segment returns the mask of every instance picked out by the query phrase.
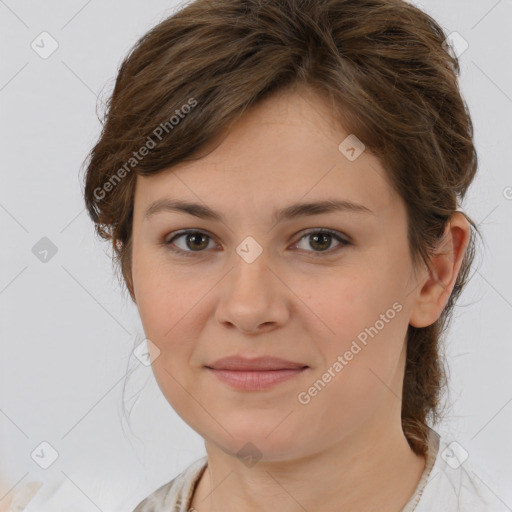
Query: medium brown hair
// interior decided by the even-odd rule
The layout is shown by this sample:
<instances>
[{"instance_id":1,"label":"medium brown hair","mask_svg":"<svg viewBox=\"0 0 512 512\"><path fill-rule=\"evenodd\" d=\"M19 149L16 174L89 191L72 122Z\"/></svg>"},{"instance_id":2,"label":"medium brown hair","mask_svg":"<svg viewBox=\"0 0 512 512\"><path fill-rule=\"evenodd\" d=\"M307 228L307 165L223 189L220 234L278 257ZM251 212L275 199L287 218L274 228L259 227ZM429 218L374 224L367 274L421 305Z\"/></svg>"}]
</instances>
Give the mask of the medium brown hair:
<instances>
[{"instance_id":1,"label":"medium brown hair","mask_svg":"<svg viewBox=\"0 0 512 512\"><path fill-rule=\"evenodd\" d=\"M100 237L112 241L114 266L120 272L133 300L131 270L131 244L134 192L137 174L151 176L184 161L194 159L249 108L274 93L302 86L316 92L332 106L332 113L349 134L355 134L382 163L388 180L406 204L410 253L415 265L422 261L431 268L429 259L442 237L445 226L464 198L478 168L471 116L458 88L459 62L451 46L444 43L447 35L435 20L421 10L401 0L195 0L155 26L138 41L121 64L111 97L107 101L99 140L89 153L85 179L85 203ZM440 399L446 380L440 341L448 325L455 302L466 283L475 252L475 223L464 213L472 228L469 244L452 293L438 321L424 328L407 327L407 354L402 403L402 427L412 449L423 456L427 451L428 421L438 422ZM141 155L143 146L150 148Z\"/></svg>"}]
</instances>

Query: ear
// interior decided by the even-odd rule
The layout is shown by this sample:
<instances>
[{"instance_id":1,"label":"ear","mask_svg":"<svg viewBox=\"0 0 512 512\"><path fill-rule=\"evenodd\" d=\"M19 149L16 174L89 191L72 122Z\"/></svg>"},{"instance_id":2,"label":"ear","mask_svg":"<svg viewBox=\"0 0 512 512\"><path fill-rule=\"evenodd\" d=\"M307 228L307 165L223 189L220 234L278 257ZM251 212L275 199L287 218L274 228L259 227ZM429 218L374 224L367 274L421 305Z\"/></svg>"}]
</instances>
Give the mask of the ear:
<instances>
[{"instance_id":1,"label":"ear","mask_svg":"<svg viewBox=\"0 0 512 512\"><path fill-rule=\"evenodd\" d=\"M409 322L414 328L426 327L434 323L440 316L449 299L457 278L470 238L470 224L461 212L453 214L445 229L443 236L438 245L434 254L430 259L431 267L428 271L428 276L421 281L415 290L414 304Z\"/></svg>"}]
</instances>

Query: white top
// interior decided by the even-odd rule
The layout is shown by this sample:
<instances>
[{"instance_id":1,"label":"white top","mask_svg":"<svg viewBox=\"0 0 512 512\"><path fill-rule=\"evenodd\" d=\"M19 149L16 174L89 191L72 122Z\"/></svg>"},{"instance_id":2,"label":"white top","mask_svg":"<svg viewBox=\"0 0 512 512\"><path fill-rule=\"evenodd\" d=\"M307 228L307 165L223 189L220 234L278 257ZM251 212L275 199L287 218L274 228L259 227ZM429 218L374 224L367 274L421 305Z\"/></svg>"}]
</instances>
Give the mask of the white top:
<instances>
[{"instance_id":1,"label":"white top","mask_svg":"<svg viewBox=\"0 0 512 512\"><path fill-rule=\"evenodd\" d=\"M465 458L466 454L461 446L454 442L446 444L432 428L430 433L426 467L413 495L401 512L510 512L510 509L499 498L500 494L494 483L471 465ZM31 482L20 484L14 489L11 505L7 512L72 512L76 510L96 510L98 509L67 480L56 485L55 483ZM138 504L132 512L188 512L191 507L191 499L196 485L208 465L206 455L188 466L184 471L167 483L157 489Z\"/></svg>"}]
</instances>

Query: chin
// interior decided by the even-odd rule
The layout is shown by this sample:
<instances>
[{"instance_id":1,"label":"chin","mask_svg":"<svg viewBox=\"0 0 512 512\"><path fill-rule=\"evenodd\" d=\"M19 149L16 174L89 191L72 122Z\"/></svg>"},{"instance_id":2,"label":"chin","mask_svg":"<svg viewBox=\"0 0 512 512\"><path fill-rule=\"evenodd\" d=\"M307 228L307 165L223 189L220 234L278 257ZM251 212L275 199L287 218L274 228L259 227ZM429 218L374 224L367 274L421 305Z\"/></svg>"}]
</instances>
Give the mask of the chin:
<instances>
[{"instance_id":1,"label":"chin","mask_svg":"<svg viewBox=\"0 0 512 512\"><path fill-rule=\"evenodd\" d=\"M250 460L284 461L304 455L303 450L305 445L303 440L298 436L297 432L292 432L289 428L283 428L283 425L276 427L279 423L274 422L271 427L263 426L259 428L236 427L232 425L224 424L225 428L232 434L232 437L222 429L221 438L213 438L209 436L205 439L209 440L224 452L234 457L238 457L242 461L246 459Z\"/></svg>"}]
</instances>

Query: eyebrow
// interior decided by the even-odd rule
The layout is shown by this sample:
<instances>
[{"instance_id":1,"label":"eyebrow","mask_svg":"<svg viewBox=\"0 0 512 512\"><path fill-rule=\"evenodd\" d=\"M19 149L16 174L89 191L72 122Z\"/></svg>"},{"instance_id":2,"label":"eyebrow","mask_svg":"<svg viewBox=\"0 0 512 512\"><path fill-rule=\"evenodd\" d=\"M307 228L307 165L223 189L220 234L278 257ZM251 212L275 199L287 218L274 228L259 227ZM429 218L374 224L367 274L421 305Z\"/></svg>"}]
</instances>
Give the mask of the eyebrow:
<instances>
[{"instance_id":1,"label":"eyebrow","mask_svg":"<svg viewBox=\"0 0 512 512\"><path fill-rule=\"evenodd\" d=\"M282 221L304 216L310 216L333 212L342 212L363 213L375 215L375 213L364 205L347 200L333 199L327 199L319 201L292 204L275 212L272 219L274 223L278 223ZM159 199L151 203L145 212L144 216L145 220L160 212L182 212L199 218L223 222L223 216L206 205L183 200Z\"/></svg>"}]
</instances>

